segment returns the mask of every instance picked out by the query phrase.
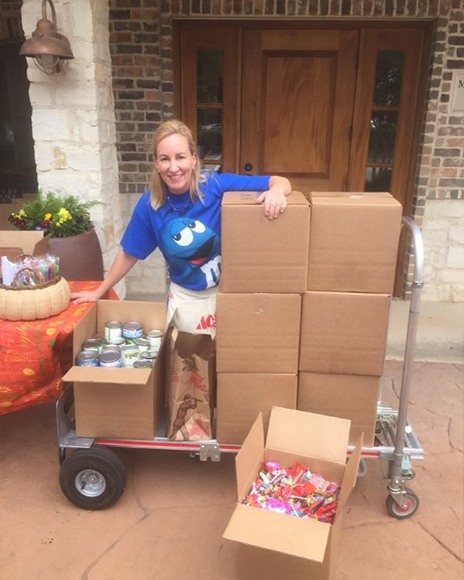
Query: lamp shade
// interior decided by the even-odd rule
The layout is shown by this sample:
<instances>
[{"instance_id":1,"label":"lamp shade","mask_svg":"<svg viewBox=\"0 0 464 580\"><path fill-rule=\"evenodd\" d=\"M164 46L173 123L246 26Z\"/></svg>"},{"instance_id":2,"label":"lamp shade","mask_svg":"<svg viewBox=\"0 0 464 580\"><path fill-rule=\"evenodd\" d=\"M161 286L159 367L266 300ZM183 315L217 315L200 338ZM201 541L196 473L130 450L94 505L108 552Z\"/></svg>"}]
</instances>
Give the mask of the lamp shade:
<instances>
[{"instance_id":1,"label":"lamp shade","mask_svg":"<svg viewBox=\"0 0 464 580\"><path fill-rule=\"evenodd\" d=\"M37 23L36 30L32 33L32 37L24 42L20 50L20 55L30 57L35 57L47 55L50 56L55 56L62 59L73 59L74 57L68 39L63 35L57 33L52 23L46 19L40 19Z\"/></svg>"},{"instance_id":2,"label":"lamp shade","mask_svg":"<svg viewBox=\"0 0 464 580\"><path fill-rule=\"evenodd\" d=\"M42 12L43 18L38 20L35 31L32 33L32 37L24 42L20 49L20 55L33 58L39 68L48 74L59 71L61 62L74 58L68 39L63 35L57 32L56 28L56 14L52 0L43 0L42 7ZM51 6L53 22L47 19L46 8L47 3Z\"/></svg>"}]
</instances>

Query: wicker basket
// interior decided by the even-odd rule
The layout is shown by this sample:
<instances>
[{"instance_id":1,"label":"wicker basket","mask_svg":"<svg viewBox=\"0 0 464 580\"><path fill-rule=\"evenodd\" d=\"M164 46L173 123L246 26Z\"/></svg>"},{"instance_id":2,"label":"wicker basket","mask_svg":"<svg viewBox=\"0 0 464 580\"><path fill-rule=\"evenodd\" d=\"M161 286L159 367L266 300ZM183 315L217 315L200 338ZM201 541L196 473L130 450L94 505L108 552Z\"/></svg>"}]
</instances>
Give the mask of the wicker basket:
<instances>
[{"instance_id":1,"label":"wicker basket","mask_svg":"<svg viewBox=\"0 0 464 580\"><path fill-rule=\"evenodd\" d=\"M32 286L15 287L0 285L0 319L15 321L16 320L33 320L46 318L58 314L67 308L70 301L70 291L68 283L63 277L58 277L53 280L38 285Z\"/></svg>"}]
</instances>

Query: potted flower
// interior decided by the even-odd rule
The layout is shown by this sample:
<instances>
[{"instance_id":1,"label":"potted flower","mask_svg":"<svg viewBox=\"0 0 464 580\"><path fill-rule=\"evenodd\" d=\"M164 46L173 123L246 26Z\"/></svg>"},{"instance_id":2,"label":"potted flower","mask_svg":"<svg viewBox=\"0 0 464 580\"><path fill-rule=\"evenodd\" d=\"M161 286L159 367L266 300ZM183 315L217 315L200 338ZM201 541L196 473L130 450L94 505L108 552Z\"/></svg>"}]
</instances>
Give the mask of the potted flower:
<instances>
[{"instance_id":1,"label":"potted flower","mask_svg":"<svg viewBox=\"0 0 464 580\"><path fill-rule=\"evenodd\" d=\"M96 200L90 201L81 201L76 195L61 195L50 191L46 193L39 192L38 197L24 204L18 211L11 214L8 219L13 226L21 230L43 230L44 235L49 235L48 252L60 257L60 273L69 280L103 280L103 263L101 249L90 214L90 208L100 203Z\"/></svg>"}]
</instances>

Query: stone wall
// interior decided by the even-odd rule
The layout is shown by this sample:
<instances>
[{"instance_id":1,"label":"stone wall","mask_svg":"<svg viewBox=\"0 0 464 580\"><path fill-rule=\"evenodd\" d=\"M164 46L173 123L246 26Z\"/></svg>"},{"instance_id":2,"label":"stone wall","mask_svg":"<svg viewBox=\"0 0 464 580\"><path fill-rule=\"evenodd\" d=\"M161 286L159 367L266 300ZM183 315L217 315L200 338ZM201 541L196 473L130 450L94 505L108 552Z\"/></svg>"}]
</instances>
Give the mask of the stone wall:
<instances>
[{"instance_id":1,"label":"stone wall","mask_svg":"<svg viewBox=\"0 0 464 580\"><path fill-rule=\"evenodd\" d=\"M120 192L130 194L130 207L146 186L151 168L150 137L158 122L173 114L173 51L172 24L173 18L203 17L212 18L302 17L391 19L433 18L436 24L426 108L414 196L414 219L423 229L425 249L426 279L423 296L426 300L464 300L463 226L453 217L462 213L464 192L464 115L450 111L450 94L453 76L464 69L464 17L461 0L194 0L190 2L181 0L110 0L110 43L112 56L120 167ZM142 293L163 273L145 268Z\"/></svg>"},{"instance_id":2,"label":"stone wall","mask_svg":"<svg viewBox=\"0 0 464 580\"><path fill-rule=\"evenodd\" d=\"M74 56L65 72L49 76L38 70L32 60L28 58L29 93L33 112L32 124L39 189L46 191L52 190L65 194L75 194L85 200L98 199L103 203L91 209L91 213L104 255L106 269L115 257L123 226L118 180L118 162L116 152L116 136L109 45L108 5L104 2L93 0L79 0L79 2L54 2L57 18L58 31L64 34L70 41ZM23 0L21 16L25 35L29 39L38 19L42 17L41 4L34 0ZM122 295L125 291L125 283L117 287ZM52 20L51 10L46 15Z\"/></svg>"}]
</instances>

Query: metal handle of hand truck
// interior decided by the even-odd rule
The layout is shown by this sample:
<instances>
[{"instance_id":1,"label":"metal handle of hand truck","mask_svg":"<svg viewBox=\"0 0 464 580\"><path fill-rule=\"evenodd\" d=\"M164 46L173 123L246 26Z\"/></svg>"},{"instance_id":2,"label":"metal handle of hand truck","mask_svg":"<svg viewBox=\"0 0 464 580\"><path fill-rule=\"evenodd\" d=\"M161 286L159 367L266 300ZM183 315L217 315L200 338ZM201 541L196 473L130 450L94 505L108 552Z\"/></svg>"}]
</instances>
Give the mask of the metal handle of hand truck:
<instances>
[{"instance_id":1,"label":"metal handle of hand truck","mask_svg":"<svg viewBox=\"0 0 464 580\"><path fill-rule=\"evenodd\" d=\"M424 283L423 276L424 256L422 234L416 223L410 217L402 217L402 235L406 228L410 232L414 253L414 275L411 290L410 306L403 364L401 389L399 402L394 457L390 472L391 480L389 487L392 490L401 489L402 483L402 468L404 445L405 430L407 422L407 412L410 390L410 386L419 312L421 291Z\"/></svg>"}]
</instances>

